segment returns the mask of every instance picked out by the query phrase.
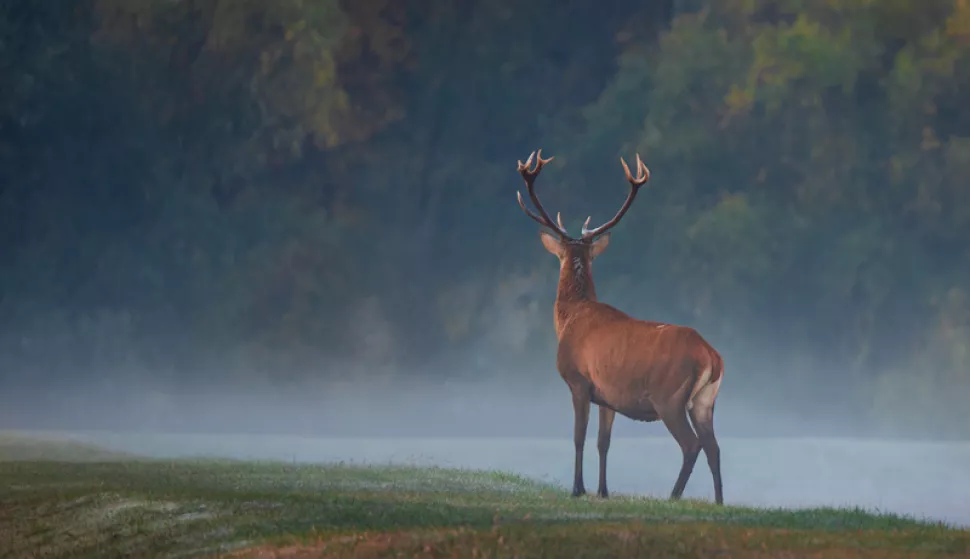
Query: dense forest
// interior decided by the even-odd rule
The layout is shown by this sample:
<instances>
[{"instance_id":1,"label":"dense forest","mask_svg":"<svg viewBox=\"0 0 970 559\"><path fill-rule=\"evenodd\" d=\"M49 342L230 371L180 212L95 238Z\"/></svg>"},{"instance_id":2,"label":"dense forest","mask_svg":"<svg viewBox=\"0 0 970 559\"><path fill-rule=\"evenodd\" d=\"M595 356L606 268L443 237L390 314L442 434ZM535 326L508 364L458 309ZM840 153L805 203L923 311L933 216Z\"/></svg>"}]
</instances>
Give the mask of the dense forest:
<instances>
[{"instance_id":1,"label":"dense forest","mask_svg":"<svg viewBox=\"0 0 970 559\"><path fill-rule=\"evenodd\" d=\"M859 409L877 426L970 437L970 41L970 0L741 0L674 2L299 0L9 0L0 4L0 379L7 386L72 378L164 377L177 384L216 367L227 380L263 376L285 383L309 374L344 381L366 376L491 374L512 375L510 364L529 361L536 376L554 376L552 312L557 267L514 199L522 185L514 166L538 147L554 157L537 187L548 209L561 212L568 230L612 217L627 191L619 158L640 153L653 175L595 268L599 296L636 316L694 326L724 354L732 387L807 413Z\"/></svg>"}]
</instances>

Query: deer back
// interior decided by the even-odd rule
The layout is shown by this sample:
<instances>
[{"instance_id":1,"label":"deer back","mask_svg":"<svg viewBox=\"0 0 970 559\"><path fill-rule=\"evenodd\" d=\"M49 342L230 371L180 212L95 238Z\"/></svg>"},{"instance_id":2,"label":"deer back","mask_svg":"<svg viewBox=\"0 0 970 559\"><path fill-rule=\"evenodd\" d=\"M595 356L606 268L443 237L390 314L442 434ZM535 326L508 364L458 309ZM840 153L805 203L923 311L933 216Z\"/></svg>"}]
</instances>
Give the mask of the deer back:
<instances>
[{"instance_id":1,"label":"deer back","mask_svg":"<svg viewBox=\"0 0 970 559\"><path fill-rule=\"evenodd\" d=\"M707 382L717 381L721 374L720 356L693 328L634 318L600 301L574 304L561 330L559 362L567 370L571 369L588 379L593 385L609 392L611 387L618 391L656 395L671 394L688 383L693 383L705 370L711 375Z\"/></svg>"}]
</instances>

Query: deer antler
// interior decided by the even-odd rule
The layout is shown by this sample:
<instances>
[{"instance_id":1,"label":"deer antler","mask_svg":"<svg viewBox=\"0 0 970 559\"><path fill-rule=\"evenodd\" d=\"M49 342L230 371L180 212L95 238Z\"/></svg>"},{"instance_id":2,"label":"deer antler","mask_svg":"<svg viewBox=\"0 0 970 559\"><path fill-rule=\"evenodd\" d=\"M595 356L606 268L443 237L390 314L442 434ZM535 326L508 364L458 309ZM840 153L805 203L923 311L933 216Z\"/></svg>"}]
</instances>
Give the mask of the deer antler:
<instances>
[{"instance_id":1,"label":"deer antler","mask_svg":"<svg viewBox=\"0 0 970 559\"><path fill-rule=\"evenodd\" d=\"M550 229L565 239L571 239L562 224L561 215L557 212L557 220L553 222L539 200L534 190L534 181L541 171L542 167L555 158L541 159L541 148L530 155L525 164L518 160L517 165L518 171L525 181L529 196L539 215L530 210L525 204L520 190L517 194L518 203L526 214L541 225ZM532 168L533 157L536 157L535 167Z\"/></svg>"},{"instance_id":2,"label":"deer antler","mask_svg":"<svg viewBox=\"0 0 970 559\"><path fill-rule=\"evenodd\" d=\"M613 219L602 225L591 230L587 228L592 217L588 217L582 228L582 239L587 240L603 234L616 225L628 210L632 203L640 187L648 181L650 176L649 170L638 155L636 155L637 173L637 177L633 177L625 160L621 156L620 160L631 188L627 198Z\"/></svg>"}]
</instances>

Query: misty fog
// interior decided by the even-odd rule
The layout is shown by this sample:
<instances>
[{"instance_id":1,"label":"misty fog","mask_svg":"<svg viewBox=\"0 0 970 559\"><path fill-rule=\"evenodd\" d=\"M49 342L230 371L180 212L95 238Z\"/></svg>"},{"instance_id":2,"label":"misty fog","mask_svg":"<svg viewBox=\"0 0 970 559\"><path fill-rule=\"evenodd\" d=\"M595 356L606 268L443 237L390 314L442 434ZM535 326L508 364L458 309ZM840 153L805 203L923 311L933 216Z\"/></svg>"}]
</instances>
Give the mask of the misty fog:
<instances>
[{"instance_id":1,"label":"misty fog","mask_svg":"<svg viewBox=\"0 0 970 559\"><path fill-rule=\"evenodd\" d=\"M567 390L555 370L547 365L544 380L519 372L453 381L398 377L379 382L305 382L281 388L265 385L201 386L177 394L156 382L139 385L76 386L61 391L48 389L29 395L8 390L2 396L0 424L38 437L66 437L151 457L224 457L309 462L337 462L367 464L412 464L511 471L568 488L572 478L572 409ZM801 415L784 406L732 388L731 378L744 372L728 369L715 420L721 446L727 504L789 507L822 506L860 507L970 526L970 481L965 477L970 460L970 444L896 437L891 433L866 431L859 419L849 414ZM617 416L609 461L609 480L612 493L667 498L681 461L680 450L661 422L642 423ZM701 458L695 468L684 497L712 500L713 492L707 463ZM585 474L588 485L597 479L596 414L592 413L585 456Z\"/></svg>"},{"instance_id":2,"label":"misty fog","mask_svg":"<svg viewBox=\"0 0 970 559\"><path fill-rule=\"evenodd\" d=\"M224 457L305 462L398 463L511 471L568 488L572 478L572 407L567 389L554 366L555 345L547 342L510 357L490 353L486 341L477 350L436 354L423 367L405 371L390 362L321 360L320 368L274 374L242 365L239 370L208 370L169 378L136 370L113 370L100 381L60 371L58 384L24 381L7 387L0 396L0 425L36 436L66 437L151 457ZM724 381L714 418L721 447L727 504L790 507L819 506L855 506L970 526L970 479L970 443L946 441L919 431L893 431L858 409L865 395L825 398L845 385L779 374L776 381L749 355L734 361L728 347ZM644 423L617 416L609 461L609 480L612 493L667 498L681 461L680 449L661 422ZM519 320L535 321L538 328L552 329L551 309L534 307L528 315L511 306L494 323L495 332L483 338L507 336ZM712 500L713 490L707 463L699 459L684 496ZM585 457L587 486L597 478L596 414L591 414ZM637 308L640 301L606 288L600 299L627 308ZM608 254L597 273L610 274ZM552 280L538 288L554 290ZM655 319L646 308L637 314ZM368 367L380 374L362 375ZM835 377L830 370L821 379Z\"/></svg>"},{"instance_id":3,"label":"misty fog","mask_svg":"<svg viewBox=\"0 0 970 559\"><path fill-rule=\"evenodd\" d=\"M123 381L70 383L26 389L14 386L0 394L0 423L10 428L61 429L67 426L83 429L121 429L153 432L293 434L344 437L422 436L517 437L571 437L573 412L569 392L552 364L523 371L506 370L500 375L450 379L446 376L420 375L348 382L300 380L284 386L254 379L251 383L219 384L196 382L177 390L156 380L138 384ZM733 371L728 369L716 412L716 428L726 436L845 436L864 435L893 436L885 430L868 429L858 414L819 406L825 412L814 415L778 400L741 392L731 385ZM615 423L614 432L617 436L645 436L667 432L661 422L645 423L627 420ZM545 380L534 372L545 368Z\"/></svg>"}]
</instances>

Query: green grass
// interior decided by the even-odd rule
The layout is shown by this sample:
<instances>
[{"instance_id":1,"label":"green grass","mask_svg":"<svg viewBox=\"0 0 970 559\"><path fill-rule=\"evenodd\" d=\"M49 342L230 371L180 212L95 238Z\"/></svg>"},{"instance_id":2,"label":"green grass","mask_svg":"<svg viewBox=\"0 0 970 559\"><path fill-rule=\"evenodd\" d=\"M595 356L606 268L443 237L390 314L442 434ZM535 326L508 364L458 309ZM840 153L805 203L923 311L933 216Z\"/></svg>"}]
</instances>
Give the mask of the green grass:
<instances>
[{"instance_id":1,"label":"green grass","mask_svg":"<svg viewBox=\"0 0 970 559\"><path fill-rule=\"evenodd\" d=\"M630 497L573 499L561 488L503 473L385 466L303 465L206 460L180 461L140 460L86 446L0 436L0 557L197 557L229 554L240 557L612 557L625 556L690 557L730 556L735 557L832 557L964 557L970 554L970 533L891 515L878 515L859 510L815 509L798 511L724 507L693 501L678 502Z\"/></svg>"},{"instance_id":2,"label":"green grass","mask_svg":"<svg viewBox=\"0 0 970 559\"><path fill-rule=\"evenodd\" d=\"M0 461L18 460L23 461L61 461L84 462L132 459L138 458L129 454L106 450L96 446L74 441L48 438L32 438L13 433L9 433L0 431Z\"/></svg>"}]
</instances>

